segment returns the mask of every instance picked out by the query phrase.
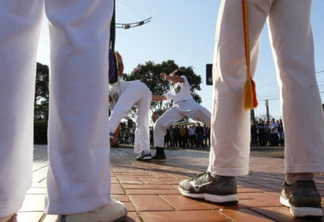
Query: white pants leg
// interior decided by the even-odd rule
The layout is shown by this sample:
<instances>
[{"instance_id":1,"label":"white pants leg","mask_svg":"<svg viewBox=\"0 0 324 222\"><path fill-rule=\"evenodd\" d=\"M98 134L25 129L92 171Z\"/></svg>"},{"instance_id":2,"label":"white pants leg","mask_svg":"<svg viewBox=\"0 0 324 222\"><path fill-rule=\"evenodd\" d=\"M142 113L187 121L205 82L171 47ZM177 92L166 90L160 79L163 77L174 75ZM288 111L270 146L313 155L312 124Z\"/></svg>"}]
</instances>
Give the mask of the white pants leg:
<instances>
[{"instance_id":1,"label":"white pants leg","mask_svg":"<svg viewBox=\"0 0 324 222\"><path fill-rule=\"evenodd\" d=\"M139 153L143 151L148 152L150 151L150 141L149 124L149 120L151 116L150 113L150 106L152 98L152 94L148 87L144 94L142 99L135 104L137 108L136 128L135 133L134 153Z\"/></svg>"},{"instance_id":2,"label":"white pants leg","mask_svg":"<svg viewBox=\"0 0 324 222\"><path fill-rule=\"evenodd\" d=\"M213 174L233 176L246 175L249 170L249 160L250 148L249 144L250 136L250 125L249 120L250 116L250 112L243 109L243 90L246 77L246 70L243 31L242 10L241 1L223 0L221 4L217 22L215 50L213 65L213 74L214 84L211 129L211 142L210 161L208 169ZM249 4L250 29L251 63L252 76L255 71L259 49L259 37L271 7L272 0L255 0Z\"/></svg>"},{"instance_id":3,"label":"white pants leg","mask_svg":"<svg viewBox=\"0 0 324 222\"><path fill-rule=\"evenodd\" d=\"M211 122L211 114L208 109L207 109L199 104L194 100L186 100L188 101L180 102L179 101L178 105L183 112L184 115L194 120L203 122L205 124L209 126L210 126Z\"/></svg>"},{"instance_id":4,"label":"white pants leg","mask_svg":"<svg viewBox=\"0 0 324 222\"><path fill-rule=\"evenodd\" d=\"M136 126L135 137L134 152L139 153L142 151L150 151L149 140L149 120L150 116L149 113L149 109L152 97L151 91L149 89L143 82L137 81L132 81L125 90L120 96L109 119L109 124L110 132L115 132L116 128L120 123L121 119L126 116L129 111L134 105L137 106L137 113Z\"/></svg>"},{"instance_id":5,"label":"white pants leg","mask_svg":"<svg viewBox=\"0 0 324 222\"><path fill-rule=\"evenodd\" d=\"M286 172L323 172L324 145L323 136L324 125L318 88L315 77L313 53L313 43L311 29L309 22L311 1L293 0L278 1L270 0L258 0L249 2L251 57L252 74L254 75L258 52L258 43L261 30L266 19L269 14L269 26L272 34L272 43L275 50L275 61L279 70L280 83L282 94L282 107L285 132ZM212 123L212 149L210 153L210 162L208 170L214 174L235 176L248 174L249 152L249 111L243 110L243 88L246 76L246 68L245 64L241 4L237 4L233 1L228 0L222 2L218 20L213 72L215 81ZM307 113L311 110L312 114Z\"/></svg>"},{"instance_id":6,"label":"white pants leg","mask_svg":"<svg viewBox=\"0 0 324 222\"><path fill-rule=\"evenodd\" d=\"M107 137L109 133L108 120L108 54L110 25L113 9L113 0L107 0L96 1L90 0L77 1L72 0L45 0L46 13L50 23L51 58L49 134L48 140L50 165L47 180L48 193L46 200L46 212L50 214L70 214L90 211L110 203L111 183L109 153L109 141Z\"/></svg>"},{"instance_id":7,"label":"white pants leg","mask_svg":"<svg viewBox=\"0 0 324 222\"><path fill-rule=\"evenodd\" d=\"M0 1L0 4L0 91L0 218L8 216L18 211L21 207L27 191L31 185L32 181L33 145L33 123L35 86L36 60L38 41L42 18L43 10L43 0L26 1L18 0Z\"/></svg>"},{"instance_id":8,"label":"white pants leg","mask_svg":"<svg viewBox=\"0 0 324 222\"><path fill-rule=\"evenodd\" d=\"M173 124L178 121L185 117L182 110L177 106L174 106L168 110L160 117L158 119L155 123L154 125L153 134L154 146L157 147L163 148L164 146L164 137L166 133L166 129Z\"/></svg>"},{"instance_id":9,"label":"white pants leg","mask_svg":"<svg viewBox=\"0 0 324 222\"><path fill-rule=\"evenodd\" d=\"M321 100L315 74L314 59L314 51L312 30L310 24L311 1L295 0L286 0L284 1L275 1L271 9L269 17L269 28L271 32L272 42L274 49L274 55L278 71L279 83L281 90L283 120L285 131L285 171L292 173L303 172L324 173L324 121Z\"/></svg>"}]
</instances>

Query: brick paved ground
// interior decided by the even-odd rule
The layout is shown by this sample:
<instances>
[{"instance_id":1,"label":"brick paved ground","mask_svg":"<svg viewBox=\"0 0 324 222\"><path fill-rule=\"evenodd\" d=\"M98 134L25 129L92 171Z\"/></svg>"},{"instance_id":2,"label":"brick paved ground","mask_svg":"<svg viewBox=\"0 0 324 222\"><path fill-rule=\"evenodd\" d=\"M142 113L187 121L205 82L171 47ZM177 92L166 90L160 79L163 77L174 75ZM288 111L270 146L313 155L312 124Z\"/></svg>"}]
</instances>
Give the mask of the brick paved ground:
<instances>
[{"instance_id":1,"label":"brick paved ground","mask_svg":"<svg viewBox=\"0 0 324 222\"><path fill-rule=\"evenodd\" d=\"M166 150L167 162L141 162L135 161L135 155L132 149L126 148L112 148L111 153L112 194L118 197L127 207L129 211L127 221L163 222L168 221L254 221L314 221L314 217L307 220L296 219L290 216L287 208L281 206L279 202L279 194L283 177L283 154L282 149L271 149L265 150L255 149L251 154L250 167L251 171L249 176L237 178L239 195L239 204L232 206L218 205L199 200L194 200L181 196L177 189L179 181L188 178L205 171L208 163L208 153L207 149L195 150ZM23 206L18 215L18 222L54 222L56 217L52 215L45 215L43 211L46 186L46 173L48 165L46 146L36 146L34 158L34 182L27 195ZM315 178L322 196L322 204L324 204L324 178ZM323 218L316 221L324 221Z\"/></svg>"}]
</instances>

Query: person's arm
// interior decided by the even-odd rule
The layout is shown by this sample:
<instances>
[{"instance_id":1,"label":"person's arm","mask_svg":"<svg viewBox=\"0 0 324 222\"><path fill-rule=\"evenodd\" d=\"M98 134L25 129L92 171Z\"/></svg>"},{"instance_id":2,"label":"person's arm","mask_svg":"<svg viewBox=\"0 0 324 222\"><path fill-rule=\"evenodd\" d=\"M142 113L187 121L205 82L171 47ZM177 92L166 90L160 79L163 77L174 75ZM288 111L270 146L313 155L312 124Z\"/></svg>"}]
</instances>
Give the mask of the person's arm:
<instances>
[{"instance_id":1,"label":"person's arm","mask_svg":"<svg viewBox=\"0 0 324 222\"><path fill-rule=\"evenodd\" d=\"M120 54L118 53L120 52L115 52L117 60L118 66L119 76L122 77L124 69L124 66L122 58Z\"/></svg>"},{"instance_id":2,"label":"person's arm","mask_svg":"<svg viewBox=\"0 0 324 222\"><path fill-rule=\"evenodd\" d=\"M161 101L166 100L166 98L167 97L163 96L152 95L152 100Z\"/></svg>"},{"instance_id":3,"label":"person's arm","mask_svg":"<svg viewBox=\"0 0 324 222\"><path fill-rule=\"evenodd\" d=\"M165 73L161 72L163 73L160 73L160 76L162 80L169 80L175 83L179 82L180 83L184 83L184 79L182 77L178 76L170 76Z\"/></svg>"},{"instance_id":4,"label":"person's arm","mask_svg":"<svg viewBox=\"0 0 324 222\"><path fill-rule=\"evenodd\" d=\"M110 94L109 95L109 106L108 107L111 113L114 109L114 105L115 107L116 102Z\"/></svg>"}]
</instances>

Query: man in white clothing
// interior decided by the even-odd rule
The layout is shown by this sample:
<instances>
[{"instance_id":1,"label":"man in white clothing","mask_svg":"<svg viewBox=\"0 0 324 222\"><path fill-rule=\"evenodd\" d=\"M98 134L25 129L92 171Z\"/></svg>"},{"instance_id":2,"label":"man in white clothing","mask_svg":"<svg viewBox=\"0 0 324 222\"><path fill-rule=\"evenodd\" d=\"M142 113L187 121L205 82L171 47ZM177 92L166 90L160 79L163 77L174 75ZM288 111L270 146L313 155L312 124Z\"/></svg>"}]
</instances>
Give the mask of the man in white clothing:
<instances>
[{"instance_id":1,"label":"man in white clothing","mask_svg":"<svg viewBox=\"0 0 324 222\"><path fill-rule=\"evenodd\" d=\"M36 61L38 41L45 7L49 25L51 49L50 80L49 128L48 133L49 165L47 180L47 193L45 203L45 213L59 215L56 221L83 222L98 222L119 221L126 217L127 210L121 203L111 199L110 151L107 136L109 132L108 117L108 76L108 58L108 53L110 33L110 27L114 6L114 0L95 1L91 0L36 0L30 1L18 0L0 1L0 40L0 200L0 222L16 222L16 212L21 208L27 191L32 183L33 145L33 109L35 91Z\"/></svg>"},{"instance_id":2,"label":"man in white clothing","mask_svg":"<svg viewBox=\"0 0 324 222\"><path fill-rule=\"evenodd\" d=\"M260 34L267 19L268 19L271 38L278 75L279 84L281 91L283 120L285 132L285 181L280 198L280 203L290 208L291 214L297 217L310 216L323 216L320 195L313 180L314 174L324 174L324 122L320 96L315 74L313 38L310 24L311 0L248 0L249 27L251 58L251 71L253 76L256 68L259 46ZM179 189L184 196L195 198L204 198L215 203L238 202L235 176L247 175L249 171L250 139L250 111L243 108L243 92L247 69L245 57L242 11L241 1L223 0L220 7L216 29L216 40L213 67L214 86L213 111L211 128L212 140L208 171L192 179L180 182Z\"/></svg>"},{"instance_id":3,"label":"man in white clothing","mask_svg":"<svg viewBox=\"0 0 324 222\"><path fill-rule=\"evenodd\" d=\"M153 95L151 99L159 101L166 100L173 100L174 105L161 116L155 123L153 132L154 140L154 145L156 148L156 154L151 159L158 160L164 160L166 159L164 151L164 137L166 133L166 129L173 124L185 117L188 117L198 121L200 121L207 125L211 125L210 124L211 113L207 109L196 102L191 95L190 86L187 78L184 74L182 70L178 69L168 75L164 73L159 74L163 80L168 80L172 82L173 86L171 90L164 95L160 96Z\"/></svg>"},{"instance_id":4,"label":"man in white clothing","mask_svg":"<svg viewBox=\"0 0 324 222\"><path fill-rule=\"evenodd\" d=\"M109 123L110 139L113 139L115 131L119 125L122 118L126 116L130 109L134 106L137 108L137 113L135 135L134 152L139 154L136 158L136 160L151 160L150 143L149 125L150 111L150 107L152 96L150 89L142 82L138 80L134 81L126 81L122 80L122 76L124 67L121 55L116 51L118 66L119 80L114 84L110 85L109 102L110 100L109 107L112 112L109 118Z\"/></svg>"},{"instance_id":5,"label":"man in white clothing","mask_svg":"<svg viewBox=\"0 0 324 222\"><path fill-rule=\"evenodd\" d=\"M278 129L279 125L275 120L273 117L272 120L271 120L269 125L270 133L270 139L269 137L270 145L273 146L278 146L279 144Z\"/></svg>"}]
</instances>

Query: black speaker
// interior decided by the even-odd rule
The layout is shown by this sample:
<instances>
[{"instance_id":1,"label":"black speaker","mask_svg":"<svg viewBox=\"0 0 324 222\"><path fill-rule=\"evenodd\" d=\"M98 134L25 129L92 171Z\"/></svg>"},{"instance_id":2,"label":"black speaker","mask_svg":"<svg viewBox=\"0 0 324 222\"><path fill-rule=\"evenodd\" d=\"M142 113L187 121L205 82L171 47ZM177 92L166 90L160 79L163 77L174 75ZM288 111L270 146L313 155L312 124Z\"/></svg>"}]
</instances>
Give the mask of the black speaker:
<instances>
[{"instance_id":1,"label":"black speaker","mask_svg":"<svg viewBox=\"0 0 324 222\"><path fill-rule=\"evenodd\" d=\"M206 85L213 85L213 80L212 75L213 77L212 73L213 65L211 64L206 64Z\"/></svg>"}]
</instances>

